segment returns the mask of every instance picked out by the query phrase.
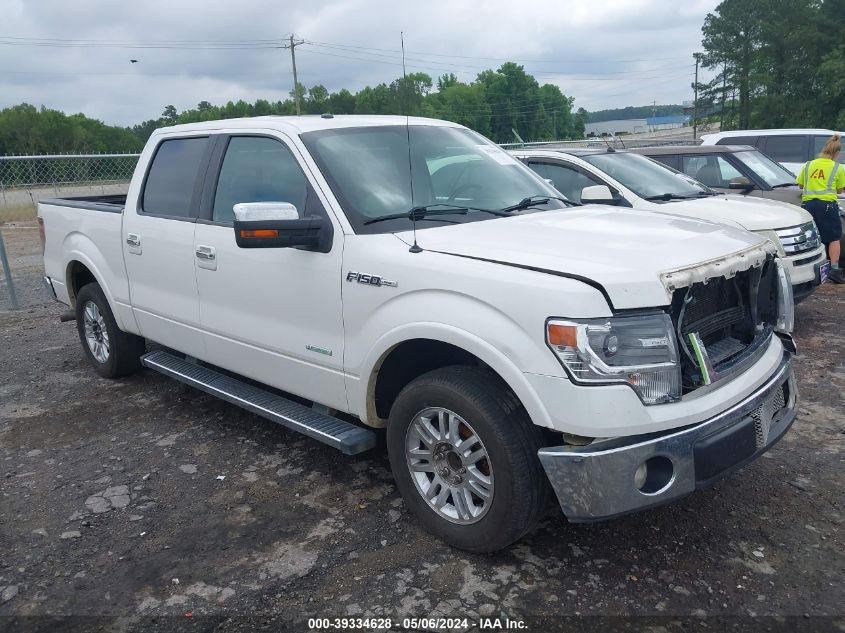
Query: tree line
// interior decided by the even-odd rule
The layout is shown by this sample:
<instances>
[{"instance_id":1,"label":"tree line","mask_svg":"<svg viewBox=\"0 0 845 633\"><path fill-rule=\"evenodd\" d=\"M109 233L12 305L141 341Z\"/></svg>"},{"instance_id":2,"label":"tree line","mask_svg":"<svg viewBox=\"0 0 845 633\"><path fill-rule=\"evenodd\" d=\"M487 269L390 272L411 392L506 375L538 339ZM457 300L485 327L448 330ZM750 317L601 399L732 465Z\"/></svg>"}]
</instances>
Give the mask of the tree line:
<instances>
[{"instance_id":1,"label":"tree line","mask_svg":"<svg viewBox=\"0 0 845 633\"><path fill-rule=\"evenodd\" d=\"M297 87L302 114L397 114L445 119L465 125L499 142L516 141L515 133L525 140L547 140L583 137L584 117L574 114L572 110L574 99L564 95L555 84L541 84L520 65L508 62L496 70L485 70L471 83L460 82L454 74L445 74L434 80L426 73L412 73L389 82L365 87L355 94L346 89L330 93L322 84L307 88L300 83ZM239 117L270 115L290 115L296 113L295 96L292 90L289 99L273 102L259 99L254 103L239 101L217 106L203 100L197 107L179 112L171 105L166 106L160 118L146 121L131 128L138 137L145 140L158 126Z\"/></svg>"},{"instance_id":2,"label":"tree line","mask_svg":"<svg viewBox=\"0 0 845 633\"><path fill-rule=\"evenodd\" d=\"M460 82L454 74L443 75L434 80L426 73L412 73L389 82L365 87L355 94L346 89L330 93L324 85L296 86L302 114L404 114L450 120L467 126L499 142L516 141L516 134L525 141L583 138L586 111L572 112L574 98L565 95L553 84L541 84L520 65L508 62L496 70L485 70L471 83ZM241 100L220 105L202 101L196 107L180 111L173 105L167 105L160 116L128 128L108 125L80 114L67 115L57 110L23 104L0 110L0 155L58 153L138 152L155 128L177 124L231 118L271 115L291 115L296 113L295 96L291 90L289 98L275 102L263 99L251 103Z\"/></svg>"},{"instance_id":3,"label":"tree line","mask_svg":"<svg viewBox=\"0 0 845 633\"><path fill-rule=\"evenodd\" d=\"M718 113L710 117L721 121L724 129L807 127L845 129L845 40L842 36L842 26L845 21L845 0L724 0L704 19L703 42L702 66L716 72L713 81L699 84L699 107L710 107Z\"/></svg>"}]
</instances>

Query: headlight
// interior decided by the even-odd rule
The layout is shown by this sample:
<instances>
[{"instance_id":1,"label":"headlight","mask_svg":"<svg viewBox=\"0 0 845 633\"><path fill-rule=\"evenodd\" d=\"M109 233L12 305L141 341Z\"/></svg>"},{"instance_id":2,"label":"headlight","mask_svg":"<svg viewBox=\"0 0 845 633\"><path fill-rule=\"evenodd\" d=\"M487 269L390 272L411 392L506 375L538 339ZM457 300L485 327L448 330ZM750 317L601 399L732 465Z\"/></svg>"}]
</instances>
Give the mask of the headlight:
<instances>
[{"instance_id":1,"label":"headlight","mask_svg":"<svg viewBox=\"0 0 845 633\"><path fill-rule=\"evenodd\" d=\"M792 332L794 325L794 311L793 290L789 271L780 260L776 260L778 283L777 314L777 321L775 327L776 331L788 334Z\"/></svg>"},{"instance_id":2,"label":"headlight","mask_svg":"<svg viewBox=\"0 0 845 633\"><path fill-rule=\"evenodd\" d=\"M599 384L620 383L629 384L646 405L677 401L681 396L681 371L671 317L663 312L654 314L579 320L550 320L547 324L547 342L575 383L582 384Z\"/></svg>"}]
</instances>

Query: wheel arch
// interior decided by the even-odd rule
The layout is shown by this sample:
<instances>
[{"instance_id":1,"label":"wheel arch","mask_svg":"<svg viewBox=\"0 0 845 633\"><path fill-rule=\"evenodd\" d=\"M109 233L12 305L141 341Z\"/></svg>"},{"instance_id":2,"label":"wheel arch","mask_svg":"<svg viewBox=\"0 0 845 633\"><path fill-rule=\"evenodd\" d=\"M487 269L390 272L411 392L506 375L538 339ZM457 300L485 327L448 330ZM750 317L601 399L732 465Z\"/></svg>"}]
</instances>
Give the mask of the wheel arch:
<instances>
[{"instance_id":1,"label":"wheel arch","mask_svg":"<svg viewBox=\"0 0 845 633\"><path fill-rule=\"evenodd\" d=\"M429 328L412 336L402 336L395 332L382 340L379 352L371 352L367 378L358 385L364 392L361 399L362 410L359 415L369 426L386 427L390 408L401 390L415 378L434 369L452 365L471 365L487 369L511 390L526 410L533 423L539 426L552 428L552 423L548 413L534 390L519 369L503 354L479 338L469 333L447 326L432 324Z\"/></svg>"}]
</instances>

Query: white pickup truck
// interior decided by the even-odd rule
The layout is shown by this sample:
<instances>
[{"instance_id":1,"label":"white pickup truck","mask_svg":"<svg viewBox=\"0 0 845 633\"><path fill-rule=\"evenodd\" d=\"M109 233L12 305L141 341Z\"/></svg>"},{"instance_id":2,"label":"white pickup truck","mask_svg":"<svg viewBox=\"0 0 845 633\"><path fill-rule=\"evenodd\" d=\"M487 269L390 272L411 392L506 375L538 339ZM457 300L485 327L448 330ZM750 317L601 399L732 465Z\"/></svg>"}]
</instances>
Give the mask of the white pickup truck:
<instances>
[{"instance_id":1,"label":"white pickup truck","mask_svg":"<svg viewBox=\"0 0 845 633\"><path fill-rule=\"evenodd\" d=\"M764 237L722 225L628 209L570 203L531 170L479 135L454 123L403 117L324 116L217 121L161 129L151 135L125 197L53 199L38 204L44 237L46 281L58 300L72 307L83 349L99 375L114 379L146 366L354 455L376 446L374 428L386 427L387 450L397 487L423 526L458 548L480 552L497 550L518 540L538 522L553 491L569 521L593 522L677 499L758 457L782 437L795 419L797 398L791 363L793 306L789 276ZM144 339L160 344L147 352Z\"/></svg>"}]
</instances>

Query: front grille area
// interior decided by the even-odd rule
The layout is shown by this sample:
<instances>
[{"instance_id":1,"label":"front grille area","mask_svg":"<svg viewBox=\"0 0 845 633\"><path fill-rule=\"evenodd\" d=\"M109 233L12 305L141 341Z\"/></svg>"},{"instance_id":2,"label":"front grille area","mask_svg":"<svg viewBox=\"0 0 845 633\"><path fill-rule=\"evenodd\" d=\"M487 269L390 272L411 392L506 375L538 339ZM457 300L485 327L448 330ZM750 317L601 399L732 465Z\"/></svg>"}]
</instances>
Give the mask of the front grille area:
<instances>
[{"instance_id":1,"label":"front grille area","mask_svg":"<svg viewBox=\"0 0 845 633\"><path fill-rule=\"evenodd\" d=\"M750 414L755 423L755 434L756 448L760 449L767 445L772 422L774 418L786 405L788 401L788 381L776 389L762 405Z\"/></svg>"},{"instance_id":2,"label":"front grille area","mask_svg":"<svg viewBox=\"0 0 845 633\"><path fill-rule=\"evenodd\" d=\"M786 255L789 256L797 255L817 249L820 245L820 240L815 223L811 221L796 227L785 228L776 230L776 233Z\"/></svg>"},{"instance_id":3,"label":"front grille area","mask_svg":"<svg viewBox=\"0 0 845 633\"><path fill-rule=\"evenodd\" d=\"M672 311L681 357L683 388L686 393L705 385L705 373L712 382L725 378L736 368L765 350L765 343L771 335L777 316L777 274L774 260L771 256L761 267L745 270L730 278L721 277L676 290L673 296ZM703 345L703 353L707 371L702 371L690 340L690 334L697 335Z\"/></svg>"}]
</instances>

